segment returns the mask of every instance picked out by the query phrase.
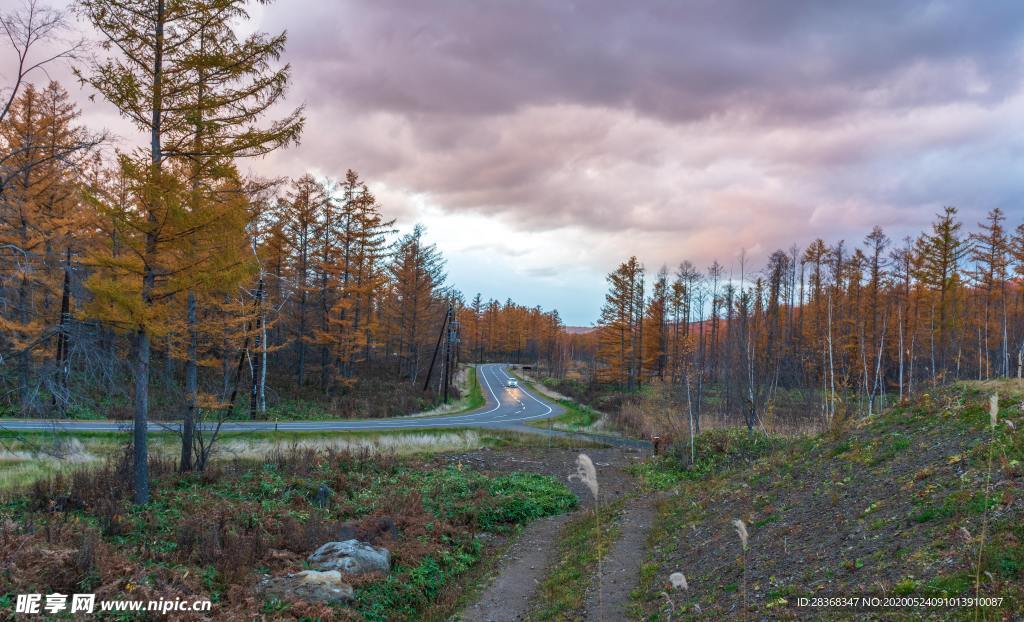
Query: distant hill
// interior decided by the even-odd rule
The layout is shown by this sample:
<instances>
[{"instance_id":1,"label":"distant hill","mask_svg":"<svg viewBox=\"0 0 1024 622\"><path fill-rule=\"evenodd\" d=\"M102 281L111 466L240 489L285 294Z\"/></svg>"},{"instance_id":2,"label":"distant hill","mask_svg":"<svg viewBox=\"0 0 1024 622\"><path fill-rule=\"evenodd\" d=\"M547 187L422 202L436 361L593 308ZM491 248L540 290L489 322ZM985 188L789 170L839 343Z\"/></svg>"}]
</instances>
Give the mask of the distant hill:
<instances>
[{"instance_id":1,"label":"distant hill","mask_svg":"<svg viewBox=\"0 0 1024 622\"><path fill-rule=\"evenodd\" d=\"M563 329L564 332L570 334L587 334L593 332L597 328L592 326L565 326Z\"/></svg>"},{"instance_id":2,"label":"distant hill","mask_svg":"<svg viewBox=\"0 0 1024 622\"><path fill-rule=\"evenodd\" d=\"M568 334L589 334L598 329L594 326L564 326L563 331ZM694 332L699 331L701 322L694 321L690 323L690 330ZM705 330L710 331L712 320L704 320ZM726 319L719 318L719 326L722 327L728 324Z\"/></svg>"}]
</instances>

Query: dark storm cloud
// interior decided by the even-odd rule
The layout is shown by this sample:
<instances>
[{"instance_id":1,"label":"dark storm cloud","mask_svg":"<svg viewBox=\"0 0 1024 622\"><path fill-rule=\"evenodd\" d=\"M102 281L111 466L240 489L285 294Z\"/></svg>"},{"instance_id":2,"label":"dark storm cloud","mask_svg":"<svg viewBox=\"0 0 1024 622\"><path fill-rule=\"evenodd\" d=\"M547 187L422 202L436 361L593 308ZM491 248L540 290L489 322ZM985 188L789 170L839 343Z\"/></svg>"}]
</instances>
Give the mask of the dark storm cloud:
<instances>
[{"instance_id":1,"label":"dark storm cloud","mask_svg":"<svg viewBox=\"0 0 1024 622\"><path fill-rule=\"evenodd\" d=\"M292 55L303 60L302 75L316 74L317 89L307 93L311 103L342 101L352 107L412 115L491 115L508 113L524 106L565 103L633 108L641 114L677 121L694 120L736 109L770 117L807 119L830 116L856 105L909 106L967 98L994 99L1016 89L1019 81L1019 50L1024 4L1009 2L718 2L623 2L616 0L580 2L492 2L375 0L321 5L297 22L294 2L276 4L274 17L290 25ZM990 86L984 94L970 93L965 84L939 78L907 89L886 90L885 83L913 64L937 65L967 61Z\"/></svg>"}]
</instances>

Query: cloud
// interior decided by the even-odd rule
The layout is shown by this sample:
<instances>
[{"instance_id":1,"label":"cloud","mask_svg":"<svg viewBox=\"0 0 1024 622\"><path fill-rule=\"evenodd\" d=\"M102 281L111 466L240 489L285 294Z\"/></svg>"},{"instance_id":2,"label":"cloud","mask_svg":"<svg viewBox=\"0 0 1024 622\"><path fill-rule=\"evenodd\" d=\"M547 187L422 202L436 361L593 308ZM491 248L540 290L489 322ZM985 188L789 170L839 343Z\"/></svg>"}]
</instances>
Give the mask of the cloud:
<instances>
[{"instance_id":1,"label":"cloud","mask_svg":"<svg viewBox=\"0 0 1024 622\"><path fill-rule=\"evenodd\" d=\"M314 64L296 68L298 76L315 74L319 86L310 103L333 102L340 96L355 110L387 110L413 115L491 116L527 106L565 103L635 109L641 114L679 121L703 118L736 108L761 116L803 119L837 113L859 103L893 106L955 100L965 96L991 97L1016 88L1022 6L1009 3L882 1L838 4L796 0L770 3L649 1L626 3L609 0L555 3L533 0L512 3L447 0L413 4L397 0L366 0L357 2L304 4L278 3L267 14L266 25L289 23L292 54ZM928 69L963 64L970 66L978 79L961 83L928 75ZM885 88L901 71L918 66L922 79L908 88ZM989 85L982 93L975 90L979 81Z\"/></svg>"},{"instance_id":2,"label":"cloud","mask_svg":"<svg viewBox=\"0 0 1024 622\"><path fill-rule=\"evenodd\" d=\"M263 27L290 29L289 59L295 67L296 92L306 99L315 133L306 136L301 159L327 169L354 166L398 194L423 197L444 211L509 216L524 233L571 227L597 232L660 233L676 237L679 255L695 252L683 239L703 250L742 243L770 248L800 242L810 235L858 235L875 223L917 227L939 204L963 200L968 214L1021 196L1021 181L1007 181L1019 166L1018 141L1004 130L1020 111L1023 5L945 2L864 2L841 5L799 1L771 3L717 2L462 3L455 0L424 3L379 0L344 4L279 2L262 13ZM995 193L956 173L980 143L1009 158L982 157L972 165L1004 178Z\"/></svg>"},{"instance_id":3,"label":"cloud","mask_svg":"<svg viewBox=\"0 0 1024 622\"><path fill-rule=\"evenodd\" d=\"M783 0L775 2L679 0L499 1L286 0L252 7L259 29L290 33L285 59L294 69L289 105L305 102L309 121L302 145L251 165L265 173L342 175L348 167L359 171L401 228L422 219L459 268L459 275L475 286L491 283L500 299L505 282L493 273L543 274L544 282L599 277L626 256L637 253L651 268L688 259L699 265L734 262L743 248L756 263L774 250L819 237L857 242L877 223L895 237L921 230L943 204L959 205L968 224L995 206L1019 220L1024 192L1024 140L1014 130L1023 114L1024 4L931 0L870 0L848 3ZM493 259L484 275L479 257L489 249ZM555 307L565 302L551 286Z\"/></svg>"}]
</instances>

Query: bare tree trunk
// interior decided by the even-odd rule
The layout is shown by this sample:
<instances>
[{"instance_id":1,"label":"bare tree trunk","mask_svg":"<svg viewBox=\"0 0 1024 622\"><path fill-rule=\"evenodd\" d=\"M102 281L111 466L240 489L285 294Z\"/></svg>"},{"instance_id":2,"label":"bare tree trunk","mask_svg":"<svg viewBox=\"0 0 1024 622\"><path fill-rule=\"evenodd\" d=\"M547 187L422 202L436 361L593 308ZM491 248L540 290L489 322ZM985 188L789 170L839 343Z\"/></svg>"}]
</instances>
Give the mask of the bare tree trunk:
<instances>
[{"instance_id":1,"label":"bare tree trunk","mask_svg":"<svg viewBox=\"0 0 1024 622\"><path fill-rule=\"evenodd\" d=\"M187 294L187 327L189 340L187 348L187 358L185 368L185 380L186 408L181 431L182 440L179 470L182 472L192 471L193 466L193 449L194 427L197 404L198 381L197 383L198 336L196 300L194 292L190 290Z\"/></svg>"},{"instance_id":2,"label":"bare tree trunk","mask_svg":"<svg viewBox=\"0 0 1024 622\"><path fill-rule=\"evenodd\" d=\"M1008 341L1007 312L1004 291L1003 296L1002 334L1002 343L1003 375L1005 378L1009 378L1009 362Z\"/></svg>"},{"instance_id":3,"label":"bare tree trunk","mask_svg":"<svg viewBox=\"0 0 1024 622\"><path fill-rule=\"evenodd\" d=\"M900 308L898 312L898 341L899 351L898 356L899 360L898 362L899 368L898 372L899 382L899 400L901 404L904 396L904 340L902 314L902 308Z\"/></svg>"},{"instance_id":4,"label":"bare tree trunk","mask_svg":"<svg viewBox=\"0 0 1024 622\"><path fill-rule=\"evenodd\" d=\"M867 351L866 340L863 327L861 327L860 338L860 350L862 362L863 386L865 400L867 407L866 414L869 418L872 413L872 401L871 388L869 384L869 379L867 359Z\"/></svg>"},{"instance_id":5,"label":"bare tree trunk","mask_svg":"<svg viewBox=\"0 0 1024 622\"><path fill-rule=\"evenodd\" d=\"M133 446L134 476L134 495L133 499L135 504L143 504L147 502L149 497L148 468L148 436L147 432L148 398L148 387L150 356L150 339L146 327L140 327L136 332L135 363L135 380Z\"/></svg>"},{"instance_id":6,"label":"bare tree trunk","mask_svg":"<svg viewBox=\"0 0 1024 622\"><path fill-rule=\"evenodd\" d=\"M70 296L70 276L71 250L69 245L66 252L62 289L60 316L59 318L55 360L57 377L53 394L53 403L57 408L60 415L65 414L68 404L69 352Z\"/></svg>"},{"instance_id":7,"label":"bare tree trunk","mask_svg":"<svg viewBox=\"0 0 1024 622\"><path fill-rule=\"evenodd\" d=\"M833 354L832 329L832 298L830 292L828 300L828 357L829 367L830 389L831 396L830 400L829 413L830 422L834 418L835 414L835 402L836 398L835 385L835 378Z\"/></svg>"},{"instance_id":8,"label":"bare tree trunk","mask_svg":"<svg viewBox=\"0 0 1024 622\"><path fill-rule=\"evenodd\" d=\"M266 319L265 315L261 315L260 319L261 331L260 365L259 376L259 391L257 408L260 415L265 415L266 411L266 402L265 391L267 371L267 340Z\"/></svg>"},{"instance_id":9,"label":"bare tree trunk","mask_svg":"<svg viewBox=\"0 0 1024 622\"><path fill-rule=\"evenodd\" d=\"M907 393L908 399L913 393L914 369L916 338L916 331L911 334L910 357L908 379L908 389Z\"/></svg>"},{"instance_id":10,"label":"bare tree trunk","mask_svg":"<svg viewBox=\"0 0 1024 622\"><path fill-rule=\"evenodd\" d=\"M687 403L689 418L690 446L690 463L691 465L695 463L695 443L696 433L694 411L691 396L691 392L689 375L685 370L683 374L684 378L687 398Z\"/></svg>"},{"instance_id":11,"label":"bare tree trunk","mask_svg":"<svg viewBox=\"0 0 1024 622\"><path fill-rule=\"evenodd\" d=\"M933 388L937 383L936 357L935 354L935 338L934 315L934 306L933 304L931 315L929 335L930 341L931 376Z\"/></svg>"},{"instance_id":12,"label":"bare tree trunk","mask_svg":"<svg viewBox=\"0 0 1024 622\"><path fill-rule=\"evenodd\" d=\"M137 328L136 343L134 425L133 435L134 465L134 504L143 504L149 501L148 463L148 388L150 373L151 344L148 327L143 324ZM163 96L162 81L164 36L163 31L166 17L165 0L157 0L157 9L155 22L152 113L151 118L151 182L162 188L161 171L162 155L161 138ZM158 224L157 216L151 207L147 214L147 223L150 228L146 234L146 242L143 260L144 272L141 294L143 308L148 309L152 304L152 294L155 287L157 239L156 228Z\"/></svg>"},{"instance_id":13,"label":"bare tree trunk","mask_svg":"<svg viewBox=\"0 0 1024 622\"><path fill-rule=\"evenodd\" d=\"M874 387L869 398L868 411L869 416L871 415L875 392L878 391L880 396L879 403L879 411L881 412L885 407L884 400L885 392L884 379L881 371L887 325L887 315L883 315L882 328L880 339L875 371Z\"/></svg>"},{"instance_id":14,"label":"bare tree trunk","mask_svg":"<svg viewBox=\"0 0 1024 622\"><path fill-rule=\"evenodd\" d=\"M306 315L305 311L307 302L307 293L303 283L303 289L300 295L300 308L298 332L297 346L298 350L297 375L297 382L300 387L304 384L306 344L305 345L306 319Z\"/></svg>"},{"instance_id":15,"label":"bare tree trunk","mask_svg":"<svg viewBox=\"0 0 1024 622\"><path fill-rule=\"evenodd\" d=\"M17 357L18 365L18 382L20 407L23 414L28 413L30 404L30 387L31 347L24 347L19 352ZM29 326L29 289L28 266L25 266L18 290L19 306L19 319L22 326Z\"/></svg>"},{"instance_id":16,"label":"bare tree trunk","mask_svg":"<svg viewBox=\"0 0 1024 622\"><path fill-rule=\"evenodd\" d=\"M265 328L263 324L263 307L262 303L264 284L262 274L259 279L255 296L256 313L255 318L256 325L254 350L257 358L256 364L253 370L250 395L249 418L256 420L263 391L262 384L265 377L266 355L265 342Z\"/></svg>"}]
</instances>

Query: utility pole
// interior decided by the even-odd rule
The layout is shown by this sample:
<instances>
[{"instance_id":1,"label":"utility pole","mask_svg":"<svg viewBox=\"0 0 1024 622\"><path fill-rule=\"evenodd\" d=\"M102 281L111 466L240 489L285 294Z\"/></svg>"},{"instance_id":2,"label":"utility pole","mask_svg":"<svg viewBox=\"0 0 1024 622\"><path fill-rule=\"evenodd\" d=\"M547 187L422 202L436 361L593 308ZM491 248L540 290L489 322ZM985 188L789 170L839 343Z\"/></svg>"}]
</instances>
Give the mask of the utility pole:
<instances>
[{"instance_id":1,"label":"utility pole","mask_svg":"<svg viewBox=\"0 0 1024 622\"><path fill-rule=\"evenodd\" d=\"M443 403L447 404L449 400L450 369L451 363L451 345L452 333L450 324L449 322L448 331L448 335L445 341L444 354L444 366L442 380Z\"/></svg>"},{"instance_id":2,"label":"utility pole","mask_svg":"<svg viewBox=\"0 0 1024 622\"><path fill-rule=\"evenodd\" d=\"M451 318L448 324L448 337L445 352L444 400L448 404L449 396L449 392L453 371L457 366L457 356L459 340L459 322L454 316L452 308L449 306L449 317Z\"/></svg>"},{"instance_id":3,"label":"utility pole","mask_svg":"<svg viewBox=\"0 0 1024 622\"><path fill-rule=\"evenodd\" d=\"M422 390L427 391L429 387L430 380L432 376L432 372L436 362L437 356L442 344L442 341L445 335L445 331L448 325L452 315L452 305L449 303L438 337L425 381Z\"/></svg>"}]
</instances>

